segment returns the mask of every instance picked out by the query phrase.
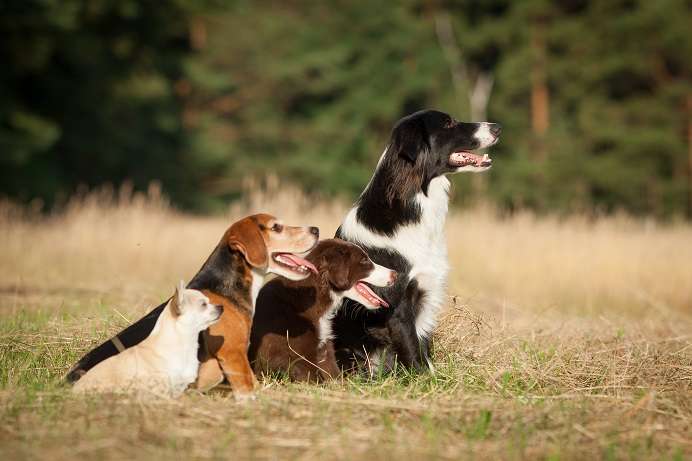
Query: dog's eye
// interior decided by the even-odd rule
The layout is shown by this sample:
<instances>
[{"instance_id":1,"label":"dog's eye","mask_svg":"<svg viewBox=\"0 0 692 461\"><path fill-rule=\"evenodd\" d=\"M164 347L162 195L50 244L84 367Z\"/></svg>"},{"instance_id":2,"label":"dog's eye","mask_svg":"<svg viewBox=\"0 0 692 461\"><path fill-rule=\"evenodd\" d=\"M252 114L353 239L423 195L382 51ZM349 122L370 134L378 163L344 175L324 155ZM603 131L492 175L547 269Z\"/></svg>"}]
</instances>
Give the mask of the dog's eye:
<instances>
[{"instance_id":1,"label":"dog's eye","mask_svg":"<svg viewBox=\"0 0 692 461\"><path fill-rule=\"evenodd\" d=\"M282 232L283 228L283 225L276 223L272 226L271 230L278 233Z\"/></svg>"},{"instance_id":2,"label":"dog's eye","mask_svg":"<svg viewBox=\"0 0 692 461\"><path fill-rule=\"evenodd\" d=\"M360 262L361 264L365 265L369 263L369 259L365 257L363 257Z\"/></svg>"},{"instance_id":3,"label":"dog's eye","mask_svg":"<svg viewBox=\"0 0 692 461\"><path fill-rule=\"evenodd\" d=\"M453 118L449 118L445 123L444 128L449 128L453 127L456 123L456 122Z\"/></svg>"}]
</instances>

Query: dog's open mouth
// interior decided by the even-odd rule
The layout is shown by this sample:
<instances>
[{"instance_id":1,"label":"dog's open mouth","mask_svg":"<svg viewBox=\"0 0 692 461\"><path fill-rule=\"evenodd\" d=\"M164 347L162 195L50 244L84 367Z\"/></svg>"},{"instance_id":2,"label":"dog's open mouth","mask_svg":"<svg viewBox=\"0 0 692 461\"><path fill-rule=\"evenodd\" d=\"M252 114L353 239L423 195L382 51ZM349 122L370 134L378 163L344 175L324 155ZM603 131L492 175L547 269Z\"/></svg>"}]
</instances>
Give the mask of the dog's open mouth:
<instances>
[{"instance_id":1,"label":"dog's open mouth","mask_svg":"<svg viewBox=\"0 0 692 461\"><path fill-rule=\"evenodd\" d=\"M357 292L373 305L376 306L389 307L388 303L376 294L374 292L365 282L359 281L355 284L355 288Z\"/></svg>"},{"instance_id":2,"label":"dog's open mouth","mask_svg":"<svg viewBox=\"0 0 692 461\"><path fill-rule=\"evenodd\" d=\"M280 266L299 274L306 274L309 270L317 275L317 268L310 262L291 253L274 253L272 256L273 260Z\"/></svg>"},{"instance_id":3,"label":"dog's open mouth","mask_svg":"<svg viewBox=\"0 0 692 461\"><path fill-rule=\"evenodd\" d=\"M467 151L460 151L458 152L454 152L449 156L448 163L454 167L464 167L468 166L481 168L492 166L492 159L487 155L489 154L480 155Z\"/></svg>"}]
</instances>

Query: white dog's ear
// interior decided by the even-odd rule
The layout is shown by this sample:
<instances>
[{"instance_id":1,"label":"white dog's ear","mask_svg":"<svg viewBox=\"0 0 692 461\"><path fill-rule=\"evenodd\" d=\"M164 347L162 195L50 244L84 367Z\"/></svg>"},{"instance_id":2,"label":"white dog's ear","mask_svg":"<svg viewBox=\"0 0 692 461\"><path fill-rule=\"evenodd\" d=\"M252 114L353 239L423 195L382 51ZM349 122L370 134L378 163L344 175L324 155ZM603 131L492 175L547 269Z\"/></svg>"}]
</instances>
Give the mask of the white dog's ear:
<instances>
[{"instance_id":1,"label":"white dog's ear","mask_svg":"<svg viewBox=\"0 0 692 461\"><path fill-rule=\"evenodd\" d=\"M182 313L182 308L184 304L184 294L185 286L184 281L181 280L176 287L175 293L170 302L171 311L176 317Z\"/></svg>"},{"instance_id":2,"label":"white dog's ear","mask_svg":"<svg viewBox=\"0 0 692 461\"><path fill-rule=\"evenodd\" d=\"M185 284L184 280L181 279L178 284L176 288L176 292L178 293L179 297L182 296L183 293L185 289Z\"/></svg>"},{"instance_id":3,"label":"white dog's ear","mask_svg":"<svg viewBox=\"0 0 692 461\"><path fill-rule=\"evenodd\" d=\"M180 305L184 304L184 295L186 287L185 286L185 282L182 280L180 280L176 288L176 295L178 299L178 301Z\"/></svg>"}]
</instances>

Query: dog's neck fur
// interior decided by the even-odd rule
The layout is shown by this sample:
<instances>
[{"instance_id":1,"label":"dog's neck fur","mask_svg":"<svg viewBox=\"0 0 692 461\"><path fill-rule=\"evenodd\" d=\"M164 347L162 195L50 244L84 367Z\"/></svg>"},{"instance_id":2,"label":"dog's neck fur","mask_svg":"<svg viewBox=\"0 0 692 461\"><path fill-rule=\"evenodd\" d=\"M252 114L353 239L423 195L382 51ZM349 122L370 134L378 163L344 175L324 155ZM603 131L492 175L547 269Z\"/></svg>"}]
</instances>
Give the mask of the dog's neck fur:
<instances>
[{"instance_id":1,"label":"dog's neck fur","mask_svg":"<svg viewBox=\"0 0 692 461\"><path fill-rule=\"evenodd\" d=\"M319 346L323 346L328 340L332 339L331 319L340 305L343 298L342 292L333 291L324 273L320 273L317 275L310 275L306 280L286 282L286 287L290 289L295 288L310 288L314 289L314 299L310 300L304 305L292 305L298 314L317 327L317 334L319 338ZM288 292L287 299L291 296Z\"/></svg>"},{"instance_id":2,"label":"dog's neck fur","mask_svg":"<svg viewBox=\"0 0 692 461\"><path fill-rule=\"evenodd\" d=\"M421 218L422 210L416 198L419 193L427 195L430 181L422 177L419 167L411 162L398 158L388 147L383 154L371 179L356 204L358 220L371 231L391 236L396 232L396 226L418 222Z\"/></svg>"},{"instance_id":3,"label":"dog's neck fur","mask_svg":"<svg viewBox=\"0 0 692 461\"><path fill-rule=\"evenodd\" d=\"M449 180L443 175L428 180L424 189L422 180L411 179L413 184L404 185L414 173L413 167L399 167L391 174L392 167L386 163L394 161L385 152L371 180L352 209L348 213L337 233L345 236L347 240L356 240L364 244L371 244L377 247L391 247L406 254L402 249L392 244L396 237L408 228L419 228L423 231L413 236L417 242L427 242L432 239L437 242L444 233L444 227L449 204ZM400 173L405 168L411 169L408 173ZM403 160L396 160L398 165Z\"/></svg>"},{"instance_id":4,"label":"dog's neck fur","mask_svg":"<svg viewBox=\"0 0 692 461\"><path fill-rule=\"evenodd\" d=\"M158 318L155 326L150 335L146 340L150 345L155 343L162 346L160 350L178 349L182 352L193 354L196 359L197 355L198 341L197 335L199 331L177 321L177 316L171 310L170 300L169 303ZM176 363L179 361L178 357L172 357Z\"/></svg>"},{"instance_id":5,"label":"dog's neck fur","mask_svg":"<svg viewBox=\"0 0 692 461\"><path fill-rule=\"evenodd\" d=\"M234 302L237 306L247 308L252 317L258 292L264 283L265 272L251 266L240 251L229 248L225 242L221 242L207 259L197 274L190 282L188 287L192 289L206 289Z\"/></svg>"},{"instance_id":6,"label":"dog's neck fur","mask_svg":"<svg viewBox=\"0 0 692 461\"><path fill-rule=\"evenodd\" d=\"M198 358L198 352L199 344L198 339L199 331L191 326L183 324L177 320L177 316L171 310L171 301L167 305L159 317L150 335L141 343L141 347L157 352L157 355L165 362L171 381L171 385L178 390L182 390L195 379L199 365ZM166 351L165 355L158 352L158 351Z\"/></svg>"}]
</instances>

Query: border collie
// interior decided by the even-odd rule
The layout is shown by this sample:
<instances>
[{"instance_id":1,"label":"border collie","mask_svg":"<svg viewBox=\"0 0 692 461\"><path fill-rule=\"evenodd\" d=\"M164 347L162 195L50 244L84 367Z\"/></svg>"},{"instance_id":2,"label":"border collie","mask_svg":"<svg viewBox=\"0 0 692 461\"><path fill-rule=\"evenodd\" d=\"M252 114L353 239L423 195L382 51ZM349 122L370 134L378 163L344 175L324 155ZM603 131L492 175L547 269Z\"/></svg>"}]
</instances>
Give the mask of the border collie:
<instances>
[{"instance_id":1,"label":"border collie","mask_svg":"<svg viewBox=\"0 0 692 461\"><path fill-rule=\"evenodd\" d=\"M370 311L347 299L333 320L336 358L344 370L355 370L360 366L393 368L397 363L418 371L433 370L430 358L431 338L437 323L438 314L445 302L447 277L449 268L444 228L448 208L450 183L445 175L460 172L480 172L490 169L492 162L488 155L479 155L470 151L490 147L498 141L502 126L495 123L463 123L440 111L424 110L403 118L395 125L388 144L369 183L338 229L335 236L360 245L374 262L397 271L400 276L392 287L375 289L393 308Z\"/></svg>"}]
</instances>

